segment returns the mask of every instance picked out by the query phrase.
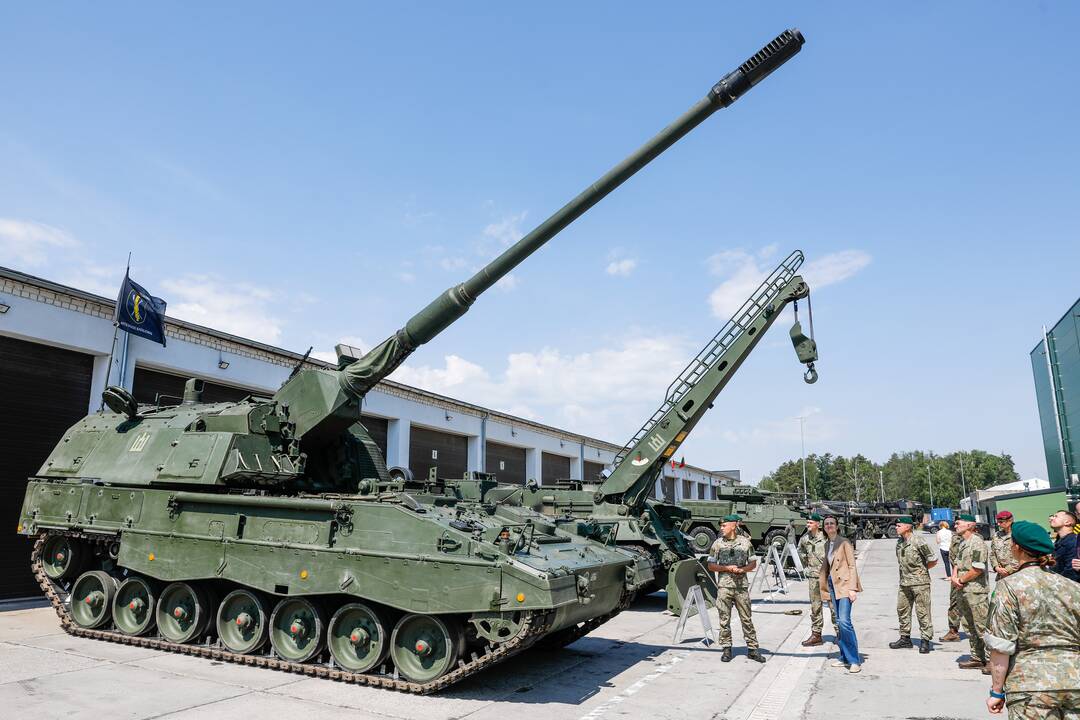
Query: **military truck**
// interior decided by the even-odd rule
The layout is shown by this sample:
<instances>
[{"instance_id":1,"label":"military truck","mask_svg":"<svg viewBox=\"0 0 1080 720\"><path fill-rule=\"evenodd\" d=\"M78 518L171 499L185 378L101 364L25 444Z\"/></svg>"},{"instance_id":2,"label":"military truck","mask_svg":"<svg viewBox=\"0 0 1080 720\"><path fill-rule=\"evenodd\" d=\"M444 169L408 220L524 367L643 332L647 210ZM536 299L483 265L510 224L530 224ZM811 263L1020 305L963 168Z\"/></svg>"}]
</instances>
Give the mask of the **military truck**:
<instances>
[{"instance_id":1,"label":"military truck","mask_svg":"<svg viewBox=\"0 0 1080 720\"><path fill-rule=\"evenodd\" d=\"M713 500L683 500L677 503L691 514L683 523L682 530L688 536L695 553L706 553L718 535L723 516L736 512L744 518L743 525L747 531L755 548L762 548L771 543L782 545L793 527L796 539L804 531L807 514L801 511L787 499L751 486L736 485L717 488L717 498Z\"/></svg>"},{"instance_id":2,"label":"military truck","mask_svg":"<svg viewBox=\"0 0 1080 720\"><path fill-rule=\"evenodd\" d=\"M68 634L416 693L434 692L541 642L566 643L615 616L653 576L650 560L571 525L562 527L530 509L483 502L486 478L472 477L426 492L392 476L377 445L360 421L363 398L417 349L465 314L479 296L578 217L717 110L726 107L801 49L802 35L787 31L716 84L704 99L465 282L439 295L389 338L358 359L339 347L337 369L298 367L276 393L232 402L204 403L201 380L188 380L180 404L139 405L128 390L110 385L103 394L104 409L71 426L27 485L17 532L36 538L30 560L34 574Z\"/></svg>"}]
</instances>

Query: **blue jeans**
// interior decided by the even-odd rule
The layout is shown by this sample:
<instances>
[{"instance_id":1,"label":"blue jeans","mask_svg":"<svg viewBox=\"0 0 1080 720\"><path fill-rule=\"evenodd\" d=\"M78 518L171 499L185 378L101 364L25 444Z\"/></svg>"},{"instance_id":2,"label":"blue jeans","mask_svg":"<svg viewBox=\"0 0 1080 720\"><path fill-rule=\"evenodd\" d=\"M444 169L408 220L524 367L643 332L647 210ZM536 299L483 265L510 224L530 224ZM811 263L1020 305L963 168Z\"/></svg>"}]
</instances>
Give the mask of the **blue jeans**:
<instances>
[{"instance_id":1,"label":"blue jeans","mask_svg":"<svg viewBox=\"0 0 1080 720\"><path fill-rule=\"evenodd\" d=\"M947 577L951 576L951 565L949 557L947 551L943 550L939 550L944 566L945 576Z\"/></svg>"},{"instance_id":2,"label":"blue jeans","mask_svg":"<svg viewBox=\"0 0 1080 720\"><path fill-rule=\"evenodd\" d=\"M828 583L830 595L836 617L838 632L838 643L840 650L840 659L847 664L861 664L861 658L859 652L857 638L851 620L852 601L846 597L837 599L831 578L829 578Z\"/></svg>"}]
</instances>

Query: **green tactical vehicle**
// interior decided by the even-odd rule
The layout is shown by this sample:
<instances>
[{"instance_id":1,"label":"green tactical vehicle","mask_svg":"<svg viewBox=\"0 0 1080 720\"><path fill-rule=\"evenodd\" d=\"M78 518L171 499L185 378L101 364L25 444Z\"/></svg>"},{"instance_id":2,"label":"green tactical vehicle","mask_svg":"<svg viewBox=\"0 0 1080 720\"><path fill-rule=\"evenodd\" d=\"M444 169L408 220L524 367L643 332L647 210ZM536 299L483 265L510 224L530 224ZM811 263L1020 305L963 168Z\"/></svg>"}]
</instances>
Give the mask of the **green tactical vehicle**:
<instances>
[{"instance_id":1,"label":"green tactical vehicle","mask_svg":"<svg viewBox=\"0 0 1080 720\"><path fill-rule=\"evenodd\" d=\"M755 548L761 548L771 543L784 544L790 528L794 528L796 537L804 532L806 515L795 507L770 493L751 486L724 486L717 489L717 500L682 500L678 505L690 512L690 518L683 523L682 530L689 538L694 551L698 553L706 553L719 533L723 516L734 512L744 517L744 525Z\"/></svg>"},{"instance_id":2,"label":"green tactical vehicle","mask_svg":"<svg viewBox=\"0 0 1080 720\"><path fill-rule=\"evenodd\" d=\"M559 519L586 521L579 526L592 533L588 536L607 541L614 534L614 544L636 551L651 560L657 588L666 588L669 610L679 614L686 591L694 584L713 591L711 578L682 531L693 517L687 508L650 499L649 494L671 458L787 305L794 304L795 322L789 333L800 362L808 366L803 378L809 383L816 382L817 343L804 334L798 318L798 301L809 296L810 288L797 272L805 259L801 251L795 251L779 265L671 384L660 407L621 450L599 484L570 481L554 486L529 485L500 487L488 497L501 504L516 503Z\"/></svg>"},{"instance_id":3,"label":"green tactical vehicle","mask_svg":"<svg viewBox=\"0 0 1080 720\"><path fill-rule=\"evenodd\" d=\"M727 106L800 50L804 38L795 30L785 32L714 86L705 98L471 278L437 297L391 337L357 360L339 351L338 369L297 369L275 394L236 402L204 403L201 380L190 380L178 406L140 406L124 388L108 387L102 397L109 411L91 414L69 429L29 482L20 515L19 532L36 538L31 558L33 572L67 632L74 635L418 693L434 692L538 643L567 643L617 614L634 594L654 581L649 561L636 553L597 540L577 525L559 525L529 509L482 502L487 478L472 477L419 493L389 473L376 444L359 421L363 397L412 353L464 314L476 298L588 209L716 111Z\"/></svg>"}]
</instances>

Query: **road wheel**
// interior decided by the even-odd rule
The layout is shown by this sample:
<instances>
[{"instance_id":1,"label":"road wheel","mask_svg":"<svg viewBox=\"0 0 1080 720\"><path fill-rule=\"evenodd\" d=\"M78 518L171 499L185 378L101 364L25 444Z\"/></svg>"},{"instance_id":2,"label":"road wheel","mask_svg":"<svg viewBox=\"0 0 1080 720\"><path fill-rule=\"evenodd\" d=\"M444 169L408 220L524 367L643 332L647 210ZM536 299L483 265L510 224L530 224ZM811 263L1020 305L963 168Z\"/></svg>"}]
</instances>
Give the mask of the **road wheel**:
<instances>
[{"instance_id":1,"label":"road wheel","mask_svg":"<svg viewBox=\"0 0 1080 720\"><path fill-rule=\"evenodd\" d=\"M259 650L266 642L268 635L269 615L266 602L260 594L253 591L242 588L230 592L221 602L216 617L216 630L221 643L230 651L240 654L250 654Z\"/></svg>"},{"instance_id":2,"label":"road wheel","mask_svg":"<svg viewBox=\"0 0 1080 720\"><path fill-rule=\"evenodd\" d=\"M131 576L123 581L119 586L114 597L112 610L114 621L118 629L125 634L133 636L141 636L152 630L156 622L155 613L158 593L156 584L139 576Z\"/></svg>"},{"instance_id":3,"label":"road wheel","mask_svg":"<svg viewBox=\"0 0 1080 720\"><path fill-rule=\"evenodd\" d=\"M401 675L414 682L425 683L434 680L453 668L457 658L461 637L460 630L449 622L435 616L415 614L408 614L400 619L393 630L390 652L396 668Z\"/></svg>"},{"instance_id":4,"label":"road wheel","mask_svg":"<svg viewBox=\"0 0 1080 720\"><path fill-rule=\"evenodd\" d=\"M212 597L206 590L196 584L183 582L174 582L167 586L161 594L155 616L159 631L163 638L173 643L186 643L197 639L206 631L212 619Z\"/></svg>"},{"instance_id":5,"label":"road wheel","mask_svg":"<svg viewBox=\"0 0 1080 720\"><path fill-rule=\"evenodd\" d=\"M885 531L885 535L887 538L894 539L897 537L897 533L895 525L889 525Z\"/></svg>"},{"instance_id":6,"label":"road wheel","mask_svg":"<svg viewBox=\"0 0 1080 720\"><path fill-rule=\"evenodd\" d=\"M786 543L787 534L785 530L780 528L775 528L768 531L763 538L763 547L767 553L769 545L775 546L778 552L782 551Z\"/></svg>"},{"instance_id":7,"label":"road wheel","mask_svg":"<svg viewBox=\"0 0 1080 720\"><path fill-rule=\"evenodd\" d=\"M707 553L716 539L716 534L709 526L696 526L687 533L694 553Z\"/></svg>"},{"instance_id":8,"label":"road wheel","mask_svg":"<svg viewBox=\"0 0 1080 720\"><path fill-rule=\"evenodd\" d=\"M270 620L270 641L275 652L284 659L295 662L304 662L316 656L324 648L325 634L325 614L320 606L305 598L283 598L275 607Z\"/></svg>"},{"instance_id":9,"label":"road wheel","mask_svg":"<svg viewBox=\"0 0 1080 720\"><path fill-rule=\"evenodd\" d=\"M344 669L354 672L365 672L381 664L385 659L389 649L389 635L382 620L375 610L361 603L350 603L341 607L330 620L327 635L327 642L330 652L336 663Z\"/></svg>"},{"instance_id":10,"label":"road wheel","mask_svg":"<svg viewBox=\"0 0 1080 720\"><path fill-rule=\"evenodd\" d=\"M103 571L88 571L79 576L71 591L71 614L77 625L91 629L104 625L111 617L112 602L117 586L117 580Z\"/></svg>"},{"instance_id":11,"label":"road wheel","mask_svg":"<svg viewBox=\"0 0 1080 720\"><path fill-rule=\"evenodd\" d=\"M82 570L89 555L89 551L81 541L58 535L53 535L46 540L42 550L41 559L42 569L49 578L56 581L76 576Z\"/></svg>"}]
</instances>

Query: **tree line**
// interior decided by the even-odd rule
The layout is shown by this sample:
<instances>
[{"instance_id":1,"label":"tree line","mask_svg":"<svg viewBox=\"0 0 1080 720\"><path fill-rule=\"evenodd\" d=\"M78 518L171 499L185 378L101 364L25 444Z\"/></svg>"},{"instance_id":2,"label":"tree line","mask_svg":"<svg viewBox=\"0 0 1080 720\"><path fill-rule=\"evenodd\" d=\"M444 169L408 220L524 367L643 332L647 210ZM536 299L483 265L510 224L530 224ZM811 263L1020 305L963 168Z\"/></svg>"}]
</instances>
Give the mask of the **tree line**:
<instances>
[{"instance_id":1,"label":"tree line","mask_svg":"<svg viewBox=\"0 0 1080 720\"><path fill-rule=\"evenodd\" d=\"M894 453L883 463L873 462L861 454L850 457L828 453L807 455L805 462L807 491L811 500L829 500L881 502L883 490L885 501L905 499L931 504L931 487L934 505L938 507L958 507L960 499L975 490L1019 480L1012 458L1006 454L996 455L982 450L958 451L944 455L915 450ZM803 463L800 458L783 462L777 469L762 478L759 487L767 491L803 494Z\"/></svg>"}]
</instances>

